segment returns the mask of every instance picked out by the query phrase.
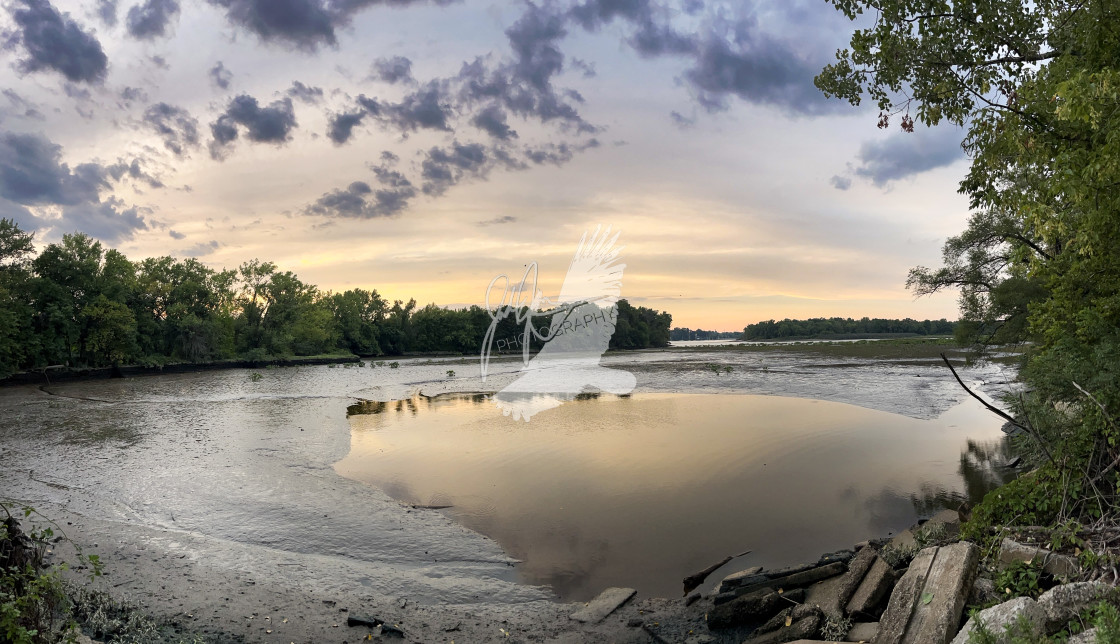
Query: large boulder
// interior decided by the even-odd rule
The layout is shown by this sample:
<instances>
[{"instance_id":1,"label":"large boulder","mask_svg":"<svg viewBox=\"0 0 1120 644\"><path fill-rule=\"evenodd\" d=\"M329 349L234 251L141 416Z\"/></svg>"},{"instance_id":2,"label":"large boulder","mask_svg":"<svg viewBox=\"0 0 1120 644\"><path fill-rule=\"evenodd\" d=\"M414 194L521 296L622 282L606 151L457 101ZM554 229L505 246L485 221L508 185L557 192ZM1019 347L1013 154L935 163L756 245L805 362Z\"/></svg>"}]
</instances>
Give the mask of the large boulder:
<instances>
[{"instance_id":1,"label":"large boulder","mask_svg":"<svg viewBox=\"0 0 1120 644\"><path fill-rule=\"evenodd\" d=\"M1044 629L1045 613L1035 600L1028 597L1018 597L981 611L969 620L952 641L952 644L967 644L972 633L977 627L978 620L995 639L995 644L1010 644L1012 638L1007 631L1008 626L1020 627L1019 621L1023 619L1036 634ZM1016 632L1021 636L1025 636L1029 633Z\"/></svg>"},{"instance_id":2,"label":"large boulder","mask_svg":"<svg viewBox=\"0 0 1120 644\"><path fill-rule=\"evenodd\" d=\"M1084 611L1094 606L1107 595L1111 587L1101 582L1078 582L1055 587L1044 593L1038 598L1038 605L1045 615L1045 619L1047 632L1052 632L1063 626L1074 617Z\"/></svg>"},{"instance_id":3,"label":"large boulder","mask_svg":"<svg viewBox=\"0 0 1120 644\"><path fill-rule=\"evenodd\" d=\"M927 548L920 551L896 586L881 621L875 644L947 644L956 633L963 609L975 578L979 554L978 547L966 541L945 546Z\"/></svg>"}]
</instances>

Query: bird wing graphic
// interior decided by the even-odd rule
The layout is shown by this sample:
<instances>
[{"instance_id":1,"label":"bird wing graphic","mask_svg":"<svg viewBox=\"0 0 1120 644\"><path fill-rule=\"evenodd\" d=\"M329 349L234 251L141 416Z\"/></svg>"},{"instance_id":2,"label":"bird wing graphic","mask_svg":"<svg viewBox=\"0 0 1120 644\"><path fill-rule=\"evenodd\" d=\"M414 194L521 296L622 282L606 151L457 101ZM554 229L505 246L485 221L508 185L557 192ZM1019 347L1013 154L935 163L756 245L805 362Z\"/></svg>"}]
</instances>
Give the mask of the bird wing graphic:
<instances>
[{"instance_id":1,"label":"bird wing graphic","mask_svg":"<svg viewBox=\"0 0 1120 644\"><path fill-rule=\"evenodd\" d=\"M591 236L585 231L570 264L559 295L558 304L571 304L579 302L592 302L603 308L614 306L619 298L623 273L626 265L617 263L619 254L624 247L613 247L622 231L616 232L612 237L610 227L600 235L601 227L599 225Z\"/></svg>"}]
</instances>

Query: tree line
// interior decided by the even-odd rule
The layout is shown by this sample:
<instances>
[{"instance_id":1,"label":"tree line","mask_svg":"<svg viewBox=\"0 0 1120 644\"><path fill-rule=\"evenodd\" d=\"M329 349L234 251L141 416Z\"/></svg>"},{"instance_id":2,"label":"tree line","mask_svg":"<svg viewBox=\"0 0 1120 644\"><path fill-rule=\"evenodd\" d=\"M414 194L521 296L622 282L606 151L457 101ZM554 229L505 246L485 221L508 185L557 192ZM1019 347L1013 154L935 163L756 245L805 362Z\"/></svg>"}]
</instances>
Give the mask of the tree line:
<instances>
[{"instance_id":1,"label":"tree line","mask_svg":"<svg viewBox=\"0 0 1120 644\"><path fill-rule=\"evenodd\" d=\"M748 340L776 339L785 338L813 338L818 337L896 334L935 335L954 335L958 323L942 320L885 319L864 317L860 319L834 317L832 318L814 318L803 320L784 319L780 321L769 320L748 325L744 329L741 339Z\"/></svg>"},{"instance_id":2,"label":"tree line","mask_svg":"<svg viewBox=\"0 0 1120 644\"><path fill-rule=\"evenodd\" d=\"M415 300L389 302L375 290L353 289L338 293L324 291L270 262L251 260L234 269L215 270L194 259L177 259L167 256L133 261L84 234L69 234L36 254L32 236L9 219L0 219L0 378L17 371L56 365L99 367L126 364L158 365L174 362L209 362L230 359L261 361L284 357L332 354L381 355L445 352L468 354L478 352L493 318L479 305L456 311L430 304L418 309ZM620 300L611 348L626 349L667 346L671 316ZM524 331L512 316L499 322L496 337L513 337Z\"/></svg>"},{"instance_id":3,"label":"tree line","mask_svg":"<svg viewBox=\"0 0 1120 644\"><path fill-rule=\"evenodd\" d=\"M709 331L698 329L692 329L685 327L675 327L670 332L670 341L708 340L737 339L741 335L737 332L729 332Z\"/></svg>"}]
</instances>

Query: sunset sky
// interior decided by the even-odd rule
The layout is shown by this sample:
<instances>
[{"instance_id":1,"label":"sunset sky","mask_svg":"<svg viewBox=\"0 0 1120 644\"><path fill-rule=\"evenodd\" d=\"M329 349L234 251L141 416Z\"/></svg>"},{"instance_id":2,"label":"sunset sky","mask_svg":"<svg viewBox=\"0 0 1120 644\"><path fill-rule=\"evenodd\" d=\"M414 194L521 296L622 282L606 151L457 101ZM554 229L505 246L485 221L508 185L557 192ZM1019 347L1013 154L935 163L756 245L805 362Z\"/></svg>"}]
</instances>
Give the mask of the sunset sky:
<instances>
[{"instance_id":1,"label":"sunset sky","mask_svg":"<svg viewBox=\"0 0 1120 644\"><path fill-rule=\"evenodd\" d=\"M545 295L555 295L582 232L601 223L622 231L625 298L673 314L674 325L732 330L769 318L822 316L956 318L955 293L917 300L903 287L910 266L938 264L943 239L964 228L968 202L955 191L967 167L959 129L877 130L877 107L824 99L811 79L847 41L854 26L824 1L604 0L526 3L341 0L11 0L0 12L4 42L0 104L0 217L12 217L44 244L83 231L137 259L156 255L193 256L216 268L233 267L256 256L325 289L375 288L384 296L453 306L480 303L490 278L539 262Z\"/></svg>"}]
</instances>

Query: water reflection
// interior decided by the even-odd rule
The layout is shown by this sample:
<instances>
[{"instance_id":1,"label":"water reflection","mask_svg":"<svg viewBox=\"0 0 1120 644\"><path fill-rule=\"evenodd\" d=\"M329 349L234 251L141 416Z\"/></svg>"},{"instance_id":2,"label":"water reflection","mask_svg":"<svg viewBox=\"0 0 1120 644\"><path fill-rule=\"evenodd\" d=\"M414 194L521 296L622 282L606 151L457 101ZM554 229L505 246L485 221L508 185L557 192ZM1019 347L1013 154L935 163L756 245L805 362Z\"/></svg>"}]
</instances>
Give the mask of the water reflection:
<instances>
[{"instance_id":1,"label":"water reflection","mask_svg":"<svg viewBox=\"0 0 1120 644\"><path fill-rule=\"evenodd\" d=\"M754 550L717 572L715 577L752 565L779 566L816 558L818 554L908 527L919 517L978 498L1008 476L998 466L1006 454L998 421L970 401L929 422L838 403L766 396L673 394L638 394L627 397L593 394L538 415L529 426L499 414L488 395L450 395L389 403L362 403L348 408L352 434L351 453L335 467L342 475L376 485L407 504L445 505L460 522L497 540L507 552L523 561L518 571L526 582L551 585L564 599L586 599L610 585L632 586L647 595L678 595L682 578L730 554Z\"/></svg>"}]
</instances>

